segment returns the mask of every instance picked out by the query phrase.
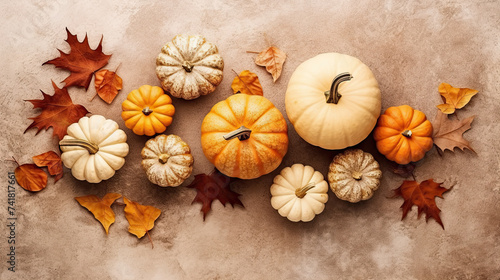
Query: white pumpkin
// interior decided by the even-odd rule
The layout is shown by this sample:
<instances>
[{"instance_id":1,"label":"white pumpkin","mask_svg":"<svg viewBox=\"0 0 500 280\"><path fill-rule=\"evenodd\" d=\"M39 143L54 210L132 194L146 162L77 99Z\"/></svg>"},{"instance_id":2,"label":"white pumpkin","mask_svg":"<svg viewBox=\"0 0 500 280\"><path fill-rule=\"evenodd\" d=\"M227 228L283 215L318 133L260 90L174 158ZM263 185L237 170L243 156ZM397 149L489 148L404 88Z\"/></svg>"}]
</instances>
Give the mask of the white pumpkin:
<instances>
[{"instance_id":1,"label":"white pumpkin","mask_svg":"<svg viewBox=\"0 0 500 280\"><path fill-rule=\"evenodd\" d=\"M335 156L329 167L328 178L330 187L339 199L345 200L351 202L357 202L364 200L370 199L379 187L382 174L378 163L370 153L367 153L359 149L349 149Z\"/></svg>"},{"instance_id":2,"label":"white pumpkin","mask_svg":"<svg viewBox=\"0 0 500 280\"><path fill-rule=\"evenodd\" d=\"M156 60L156 73L164 90L170 93L172 96L189 100L197 98L202 95L206 95L214 91L222 80L224 63L222 58L218 53L218 49L214 44L207 42L204 37L200 36L176 35L173 40L162 47L161 51Z\"/></svg>"},{"instance_id":3,"label":"white pumpkin","mask_svg":"<svg viewBox=\"0 0 500 280\"><path fill-rule=\"evenodd\" d=\"M323 176L320 172L316 171L310 166L305 166L301 164L295 164L290 167L284 168L279 175L274 178L273 183L270 190L272 195L271 202L272 207L278 211L280 215L287 218L291 221L296 222L301 221L305 222L310 221L324 210L325 204L328 200L328 185Z\"/></svg>"},{"instance_id":4,"label":"white pumpkin","mask_svg":"<svg viewBox=\"0 0 500 280\"><path fill-rule=\"evenodd\" d=\"M61 160L66 167L71 169L72 175L79 180L85 180L91 183L97 183L110 178L124 165L125 161L124 157L128 154L129 148L125 131L121 130L116 122L99 115L93 115L90 117L83 117L76 123L71 124L67 130L67 134L59 143L61 151L62 149Z\"/></svg>"},{"instance_id":5,"label":"white pumpkin","mask_svg":"<svg viewBox=\"0 0 500 280\"><path fill-rule=\"evenodd\" d=\"M187 143L182 140L179 136L173 135L162 135L157 136L154 138L147 141L141 153L142 159L141 165L146 172L148 179L153 183L163 187L175 187L180 185L190 176L192 172L194 160L189 147Z\"/></svg>"},{"instance_id":6,"label":"white pumpkin","mask_svg":"<svg viewBox=\"0 0 500 280\"><path fill-rule=\"evenodd\" d=\"M290 121L299 135L306 141L313 145L328 149L341 149L358 144L368 136L375 126L381 110L381 97L378 83L370 69L358 59L351 56L335 53L325 53L316 56L300 64L291 76L285 96L286 112Z\"/></svg>"}]
</instances>

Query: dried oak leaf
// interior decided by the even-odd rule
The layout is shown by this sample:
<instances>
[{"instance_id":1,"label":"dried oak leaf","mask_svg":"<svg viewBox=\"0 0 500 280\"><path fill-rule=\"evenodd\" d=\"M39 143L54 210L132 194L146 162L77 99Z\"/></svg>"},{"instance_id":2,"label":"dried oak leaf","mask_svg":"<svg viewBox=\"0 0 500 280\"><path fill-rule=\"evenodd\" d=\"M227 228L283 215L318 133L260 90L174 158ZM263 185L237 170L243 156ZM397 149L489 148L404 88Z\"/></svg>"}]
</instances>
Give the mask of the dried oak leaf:
<instances>
[{"instance_id":1,"label":"dried oak leaf","mask_svg":"<svg viewBox=\"0 0 500 280\"><path fill-rule=\"evenodd\" d=\"M265 66L267 71L271 74L273 78L274 83L280 76L282 71L283 65L286 59L286 54L278 48L274 46L272 46L259 53L255 59L255 63L260 66Z\"/></svg>"},{"instance_id":2,"label":"dried oak leaf","mask_svg":"<svg viewBox=\"0 0 500 280\"><path fill-rule=\"evenodd\" d=\"M70 52L66 54L62 51L58 49L60 53L60 57L47 61L41 65L52 64L59 68L62 68L70 71L72 73L64 80L65 84L65 87L74 86L79 86L83 87L87 90L90 84L93 73L106 65L111 55L105 55L102 51L102 37L96 49L94 50L90 48L87 35L84 38L83 42L79 42L76 35L71 34L69 30L66 28L68 38L66 40L70 47Z\"/></svg>"},{"instance_id":3,"label":"dried oak leaf","mask_svg":"<svg viewBox=\"0 0 500 280\"><path fill-rule=\"evenodd\" d=\"M448 189L441 187L441 183L434 182L432 178L419 183L415 181L404 181L400 187L394 190L394 197L403 197L404 202L400 208L403 208L402 221L407 215L407 214L411 209L413 205L417 205L418 209L418 217L419 219L423 211L426 215L426 223L430 217L434 218L442 227L444 230L444 226L439 215L441 211L437 206L435 202L435 197L443 198L443 194L452 188Z\"/></svg>"},{"instance_id":4,"label":"dried oak leaf","mask_svg":"<svg viewBox=\"0 0 500 280\"><path fill-rule=\"evenodd\" d=\"M471 128L471 124L475 116L472 116L462 120L450 120L447 115L439 111L438 111L435 119L433 123L433 139L434 143L437 147L443 151L447 149L453 151L455 147L459 147L462 151L466 148L474 152L468 141L463 138L463 133Z\"/></svg>"},{"instance_id":5,"label":"dried oak leaf","mask_svg":"<svg viewBox=\"0 0 500 280\"><path fill-rule=\"evenodd\" d=\"M37 134L43 129L47 130L49 127L53 127L53 135L55 135L61 140L67 132L67 127L71 124L76 122L88 113L87 109L83 106L78 104L73 104L66 88L59 89L54 82L52 82L55 92L52 96L45 94L42 90L43 100L26 100L33 104L34 108L41 108L42 110L41 114L36 117L32 118L33 122L24 132L24 133L31 128L35 127L38 129Z\"/></svg>"},{"instance_id":6,"label":"dried oak leaf","mask_svg":"<svg viewBox=\"0 0 500 280\"><path fill-rule=\"evenodd\" d=\"M49 174L56 177L54 177L54 182L56 182L63 177L63 170L62 161L59 155L53 151L50 151L45 153L35 156L32 158L35 164L39 167L48 167Z\"/></svg>"},{"instance_id":7,"label":"dried oak leaf","mask_svg":"<svg viewBox=\"0 0 500 280\"><path fill-rule=\"evenodd\" d=\"M117 95L119 90L121 90L123 82L121 77L116 74L116 72L104 69L98 71L95 75L95 87L97 95L103 100L109 104L112 102Z\"/></svg>"},{"instance_id":8,"label":"dried oak leaf","mask_svg":"<svg viewBox=\"0 0 500 280\"><path fill-rule=\"evenodd\" d=\"M154 226L154 221L161 215L161 210L152 206L148 206L139 204L124 197L124 202L126 205L124 211L125 211L125 215L130 225L128 231L133 234L140 238L141 238L147 233L149 239L153 247L153 243L149 232Z\"/></svg>"},{"instance_id":9,"label":"dried oak leaf","mask_svg":"<svg viewBox=\"0 0 500 280\"><path fill-rule=\"evenodd\" d=\"M197 194L192 203L198 202L202 204L203 220L211 209L211 203L217 198L225 207L228 202L233 206L237 204L244 207L242 203L239 199L240 194L232 191L229 187L232 180L231 178L226 176L216 169L209 175L203 174L195 175L195 178L188 188L196 188Z\"/></svg>"},{"instance_id":10,"label":"dried oak leaf","mask_svg":"<svg viewBox=\"0 0 500 280\"><path fill-rule=\"evenodd\" d=\"M108 193L101 199L95 195L90 195L79 197L75 197L79 204L89 210L94 216L103 226L107 235L110 225L115 222L115 216L114 212L111 208L111 206L115 201L117 199L121 197L121 195L116 193Z\"/></svg>"},{"instance_id":11,"label":"dried oak leaf","mask_svg":"<svg viewBox=\"0 0 500 280\"><path fill-rule=\"evenodd\" d=\"M239 75L235 72L236 76L233 81L231 87L234 93L240 93L252 95L258 95L263 96L263 90L258 78L256 74L247 70L243 70Z\"/></svg>"},{"instance_id":12,"label":"dried oak leaf","mask_svg":"<svg viewBox=\"0 0 500 280\"><path fill-rule=\"evenodd\" d=\"M441 104L436 106L445 114L451 114L455 112L455 109L459 109L464 107L470 101L472 97L478 93L478 91L473 89L465 88L456 88L446 83L441 83L438 89L441 96L445 98L446 102L445 104Z\"/></svg>"},{"instance_id":13,"label":"dried oak leaf","mask_svg":"<svg viewBox=\"0 0 500 280\"><path fill-rule=\"evenodd\" d=\"M15 170L15 174L16 180L19 185L26 190L33 192L37 192L43 190L47 185L47 181L48 177L46 173L40 168L34 164L27 164L19 165Z\"/></svg>"}]
</instances>

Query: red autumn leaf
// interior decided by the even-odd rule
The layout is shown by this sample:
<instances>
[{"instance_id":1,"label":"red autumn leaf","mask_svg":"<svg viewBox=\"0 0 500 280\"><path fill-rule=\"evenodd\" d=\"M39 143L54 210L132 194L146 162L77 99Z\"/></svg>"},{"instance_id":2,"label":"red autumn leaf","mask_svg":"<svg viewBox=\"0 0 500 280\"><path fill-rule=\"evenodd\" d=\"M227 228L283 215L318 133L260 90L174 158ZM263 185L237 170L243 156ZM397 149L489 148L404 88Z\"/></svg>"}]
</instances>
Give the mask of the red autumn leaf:
<instances>
[{"instance_id":1,"label":"red autumn leaf","mask_svg":"<svg viewBox=\"0 0 500 280\"><path fill-rule=\"evenodd\" d=\"M33 192L37 192L43 190L47 185L47 174L40 168L34 164L27 164L19 165L15 170L15 174L16 180L19 185L26 190Z\"/></svg>"},{"instance_id":2,"label":"red autumn leaf","mask_svg":"<svg viewBox=\"0 0 500 280\"><path fill-rule=\"evenodd\" d=\"M76 35L71 34L69 30L66 28L68 38L66 40L70 47L70 53L65 53L59 49L60 57L47 61L41 65L52 64L59 68L62 68L70 71L72 73L64 80L65 84L65 87L74 86L80 86L88 89L94 72L95 72L106 65L111 55L105 55L102 51L102 38L95 50L90 48L87 35L85 37L83 42L79 42Z\"/></svg>"},{"instance_id":3,"label":"red autumn leaf","mask_svg":"<svg viewBox=\"0 0 500 280\"><path fill-rule=\"evenodd\" d=\"M229 187L232 178L226 176L216 169L215 169L210 175L202 174L195 175L195 178L188 188L194 188L197 190L197 194L192 203L197 202L203 203L201 211L204 213L203 218L205 221L206 214L210 211L212 202L217 199L225 206L228 202L234 207L235 203L244 207L242 203L239 199L240 194L232 191Z\"/></svg>"},{"instance_id":4,"label":"red autumn leaf","mask_svg":"<svg viewBox=\"0 0 500 280\"><path fill-rule=\"evenodd\" d=\"M66 88L59 89L54 82L52 82L55 92L52 96L45 94L42 90L43 98L45 99L27 100L33 104L34 108L41 108L42 110L41 114L36 117L32 118L33 122L25 131L24 133L31 128L35 127L38 129L37 134L43 129L47 130L49 127L53 127L53 135L55 135L61 140L67 132L67 127L71 124L77 122L81 117L85 116L88 112L84 106L77 104L73 104Z\"/></svg>"},{"instance_id":5,"label":"red autumn leaf","mask_svg":"<svg viewBox=\"0 0 500 280\"><path fill-rule=\"evenodd\" d=\"M118 91L122 89L122 82L123 84L122 78L115 73L115 72L104 69L97 72L95 76L95 84L96 94L98 94L100 98L109 104L114 100L118 93Z\"/></svg>"},{"instance_id":6,"label":"red autumn leaf","mask_svg":"<svg viewBox=\"0 0 500 280\"><path fill-rule=\"evenodd\" d=\"M63 170L62 161L58 154L53 151L50 151L45 153L35 156L32 158L35 164L39 167L48 167L49 174L56 177L54 177L54 182L57 182L63 175Z\"/></svg>"},{"instance_id":7,"label":"red autumn leaf","mask_svg":"<svg viewBox=\"0 0 500 280\"><path fill-rule=\"evenodd\" d=\"M444 226L439 215L441 211L437 206L435 202L435 197L443 198L443 194L452 188L448 189L441 187L441 183L434 182L432 178L419 183L415 181L404 181L400 187L394 190L394 197L403 197L404 201L401 207L403 209L402 220L403 220L411 209L413 205L417 205L418 209L418 217L419 219L423 211L426 215L426 223L430 217L434 218L442 227L444 230Z\"/></svg>"}]
</instances>

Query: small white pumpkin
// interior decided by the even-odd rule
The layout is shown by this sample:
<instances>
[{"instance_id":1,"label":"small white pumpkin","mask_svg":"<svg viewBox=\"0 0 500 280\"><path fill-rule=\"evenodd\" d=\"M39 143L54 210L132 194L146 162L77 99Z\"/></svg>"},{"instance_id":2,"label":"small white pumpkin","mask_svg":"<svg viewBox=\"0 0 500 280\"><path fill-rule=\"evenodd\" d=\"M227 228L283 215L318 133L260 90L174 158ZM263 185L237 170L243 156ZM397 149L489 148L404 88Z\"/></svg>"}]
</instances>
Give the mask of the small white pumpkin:
<instances>
[{"instance_id":1,"label":"small white pumpkin","mask_svg":"<svg viewBox=\"0 0 500 280\"><path fill-rule=\"evenodd\" d=\"M369 199L373 196L374 191L378 189L380 184L380 178L383 176L378 163L370 153L366 153L359 149L349 149L335 156L329 167L328 178L329 183L332 190L339 199L345 200L353 203Z\"/></svg>"},{"instance_id":2,"label":"small white pumpkin","mask_svg":"<svg viewBox=\"0 0 500 280\"><path fill-rule=\"evenodd\" d=\"M189 147L187 143L182 140L178 135L162 135L157 136L154 138L147 141L141 153L142 159L141 164L145 171L149 180L153 183L163 187L175 187L180 185L190 176L192 172L194 160Z\"/></svg>"},{"instance_id":3,"label":"small white pumpkin","mask_svg":"<svg viewBox=\"0 0 500 280\"><path fill-rule=\"evenodd\" d=\"M67 130L67 135L58 143L62 151L61 160L66 167L71 169L72 175L79 180L85 180L91 183L97 183L110 178L124 165L125 161L124 157L128 154L129 148L127 142L127 137L124 131L120 129L117 123L100 115L93 115L90 117L83 117L76 123L70 125Z\"/></svg>"},{"instance_id":4,"label":"small white pumpkin","mask_svg":"<svg viewBox=\"0 0 500 280\"><path fill-rule=\"evenodd\" d=\"M214 91L216 87L222 81L224 64L222 58L218 53L218 49L214 44L207 42L204 37L200 36L176 35L173 40L162 47L161 51L156 60L156 73L164 90L170 93L172 96L189 100L197 98L202 95L206 95Z\"/></svg>"},{"instance_id":5,"label":"small white pumpkin","mask_svg":"<svg viewBox=\"0 0 500 280\"><path fill-rule=\"evenodd\" d=\"M280 215L287 218L291 221L296 222L301 221L305 222L310 221L324 210L325 204L328 200L328 185L323 176L320 172L316 171L310 166L305 166L301 164L295 164L290 167L284 168L279 175L274 178L273 183L270 189L272 197L271 202L272 207L278 211Z\"/></svg>"}]
</instances>

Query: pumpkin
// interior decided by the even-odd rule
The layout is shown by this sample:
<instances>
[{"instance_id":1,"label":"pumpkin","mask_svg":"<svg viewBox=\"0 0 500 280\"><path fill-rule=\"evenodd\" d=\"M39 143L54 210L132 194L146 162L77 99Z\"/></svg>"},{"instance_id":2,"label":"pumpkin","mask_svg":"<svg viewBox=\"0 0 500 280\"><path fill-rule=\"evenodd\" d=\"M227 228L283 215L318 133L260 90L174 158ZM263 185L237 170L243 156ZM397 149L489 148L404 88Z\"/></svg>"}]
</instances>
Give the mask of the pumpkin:
<instances>
[{"instance_id":1,"label":"pumpkin","mask_svg":"<svg viewBox=\"0 0 500 280\"><path fill-rule=\"evenodd\" d=\"M328 200L328 185L323 176L320 172L316 171L310 166L305 166L301 164L295 164L290 167L284 168L274 179L270 190L272 195L271 202L272 207L277 210L281 216L285 217L294 222L303 221L305 222L310 221L324 210L325 204Z\"/></svg>"},{"instance_id":2,"label":"pumpkin","mask_svg":"<svg viewBox=\"0 0 500 280\"><path fill-rule=\"evenodd\" d=\"M288 149L287 124L282 114L269 100L262 96L241 94L235 94L225 100L218 102L204 118L201 128L201 143L203 151L208 160L222 173L230 177L237 177L243 179L253 179L269 173L276 169L280 164Z\"/></svg>"},{"instance_id":3,"label":"pumpkin","mask_svg":"<svg viewBox=\"0 0 500 280\"><path fill-rule=\"evenodd\" d=\"M218 49L214 44L207 42L204 37L200 36L177 35L169 42L162 47L161 52L157 57L156 62L156 74L161 83L162 87L174 97L181 98L188 100L195 99L202 95L207 95L215 90L222 80L223 76L223 59L218 53Z\"/></svg>"},{"instance_id":4,"label":"pumpkin","mask_svg":"<svg viewBox=\"0 0 500 280\"><path fill-rule=\"evenodd\" d=\"M97 183L110 178L124 165L125 161L124 157L129 153L129 145L126 143L127 137L124 131L120 129L117 123L100 115L93 115L90 117L83 117L76 123L71 124L67 129L67 135L58 143L62 151L61 160L66 167L71 169L72 175L79 180L85 180L91 183Z\"/></svg>"},{"instance_id":5,"label":"pumpkin","mask_svg":"<svg viewBox=\"0 0 500 280\"><path fill-rule=\"evenodd\" d=\"M316 56L304 62L297 67L290 79L285 97L286 112L290 121L299 135L310 144L326 149L343 149L357 144L366 138L375 126L381 110L381 97L378 83L370 69L358 59L348 55L336 53L325 53Z\"/></svg>"},{"instance_id":6,"label":"pumpkin","mask_svg":"<svg viewBox=\"0 0 500 280\"><path fill-rule=\"evenodd\" d=\"M125 123L126 127L132 130L135 134L151 136L165 131L168 126L172 123L172 118L175 112L175 108L172 104L171 98L163 92L162 88L156 86L144 85L137 89L136 89L129 93L126 100L122 104L122 112L121 116Z\"/></svg>"},{"instance_id":7,"label":"pumpkin","mask_svg":"<svg viewBox=\"0 0 500 280\"><path fill-rule=\"evenodd\" d=\"M349 149L335 156L329 167L328 178L329 183L332 190L339 199L345 200L351 202L358 202L362 200L367 200L371 198L373 194L379 187L382 174L378 163L371 154L358 149Z\"/></svg>"},{"instance_id":8,"label":"pumpkin","mask_svg":"<svg viewBox=\"0 0 500 280\"><path fill-rule=\"evenodd\" d=\"M150 182L163 187L169 186L174 187L181 185L192 173L193 165L194 160L189 147L187 143L182 140L178 135L159 135L154 138L147 141L141 153L142 159L141 165L145 171Z\"/></svg>"},{"instance_id":9,"label":"pumpkin","mask_svg":"<svg viewBox=\"0 0 500 280\"><path fill-rule=\"evenodd\" d=\"M426 117L424 113L407 105L392 107L388 108L380 117L378 121L377 126L374 131L374 137L378 151L382 154L386 156L386 158L399 164L406 164L417 161L423 158L426 152L432 148L433 144L432 134L433 130L431 122Z\"/></svg>"}]
</instances>

